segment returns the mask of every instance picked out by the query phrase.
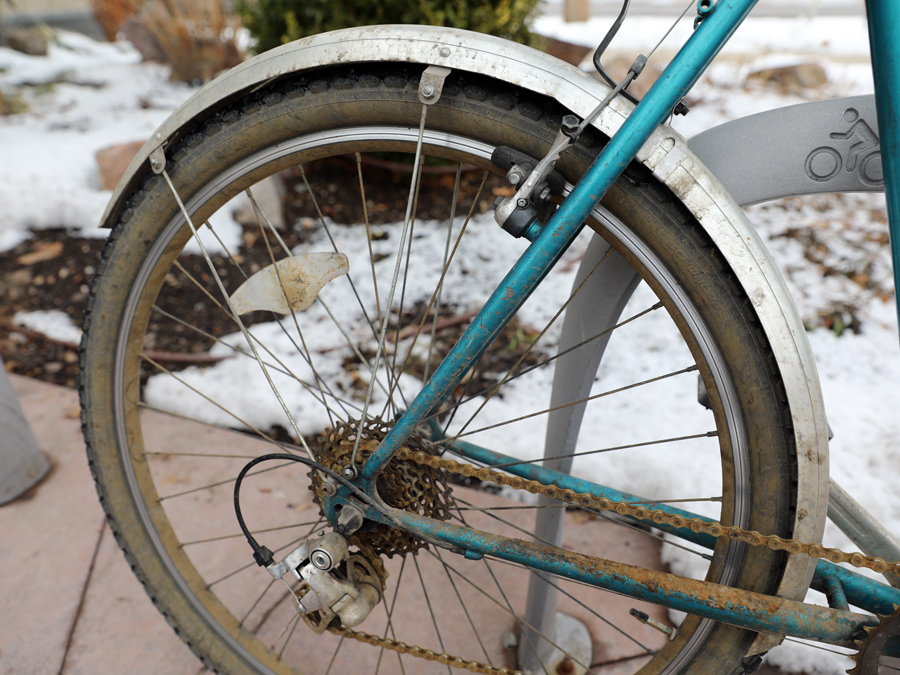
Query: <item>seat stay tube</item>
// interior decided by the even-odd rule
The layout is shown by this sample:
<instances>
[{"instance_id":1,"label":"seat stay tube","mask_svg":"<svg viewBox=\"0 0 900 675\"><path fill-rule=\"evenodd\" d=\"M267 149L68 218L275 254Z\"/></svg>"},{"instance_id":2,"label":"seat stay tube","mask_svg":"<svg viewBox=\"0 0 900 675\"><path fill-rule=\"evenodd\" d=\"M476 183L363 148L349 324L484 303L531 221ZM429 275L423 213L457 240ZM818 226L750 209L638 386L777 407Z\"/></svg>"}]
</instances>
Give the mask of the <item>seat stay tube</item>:
<instances>
[{"instance_id":1,"label":"seat stay tube","mask_svg":"<svg viewBox=\"0 0 900 675\"><path fill-rule=\"evenodd\" d=\"M878 121L889 227L895 289L900 289L900 46L897 42L897 36L900 32L900 4L895 0L867 0L866 4ZM898 315L900 317L900 295L895 293Z\"/></svg>"},{"instance_id":2,"label":"seat stay tube","mask_svg":"<svg viewBox=\"0 0 900 675\"><path fill-rule=\"evenodd\" d=\"M696 82L728 39L755 5L757 0L719 0L713 13L708 16L678 53L562 204L498 286L460 339L362 468L363 484L367 490L374 490L374 481L409 435L456 385L527 299L578 234L589 213L602 198L657 127L667 119L671 112Z\"/></svg>"}]
</instances>

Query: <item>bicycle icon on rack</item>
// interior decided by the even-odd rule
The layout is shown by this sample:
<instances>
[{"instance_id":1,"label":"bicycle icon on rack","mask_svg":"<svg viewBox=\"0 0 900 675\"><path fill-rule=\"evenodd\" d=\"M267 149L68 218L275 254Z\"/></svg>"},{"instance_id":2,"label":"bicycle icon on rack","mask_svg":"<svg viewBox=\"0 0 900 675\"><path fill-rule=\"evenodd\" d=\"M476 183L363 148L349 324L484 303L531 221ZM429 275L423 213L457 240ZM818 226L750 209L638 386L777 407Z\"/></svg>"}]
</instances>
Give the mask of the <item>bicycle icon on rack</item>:
<instances>
[{"instance_id":1,"label":"bicycle icon on rack","mask_svg":"<svg viewBox=\"0 0 900 675\"><path fill-rule=\"evenodd\" d=\"M852 107L845 110L842 118L852 126L845 132L832 132L829 137L836 140L857 140L847 151L846 163L839 150L829 146L822 146L815 149L806 157L805 170L809 178L817 182L827 182L835 178L843 168L849 173L856 172L859 180L864 184L873 188L881 188L884 184L879 137L868 123L860 117L858 110Z\"/></svg>"}]
</instances>

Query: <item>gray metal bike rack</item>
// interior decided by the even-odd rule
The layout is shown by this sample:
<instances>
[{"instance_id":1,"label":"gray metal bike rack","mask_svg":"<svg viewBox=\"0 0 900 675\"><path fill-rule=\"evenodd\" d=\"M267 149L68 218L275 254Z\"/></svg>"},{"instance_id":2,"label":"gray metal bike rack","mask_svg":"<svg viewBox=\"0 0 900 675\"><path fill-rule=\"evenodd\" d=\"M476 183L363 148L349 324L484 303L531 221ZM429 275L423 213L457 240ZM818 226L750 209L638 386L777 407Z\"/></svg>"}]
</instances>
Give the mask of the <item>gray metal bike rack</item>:
<instances>
[{"instance_id":1,"label":"gray metal bike rack","mask_svg":"<svg viewBox=\"0 0 900 675\"><path fill-rule=\"evenodd\" d=\"M574 282L573 290L584 284L581 290L572 300L565 314L559 346L560 353L572 348L557 360L553 383L545 446L545 459L543 466L566 473L570 471L586 404L564 405L587 398L612 331L575 348L583 342L614 327L640 279L636 271L617 253L608 254L610 245L598 236L591 239ZM527 673L556 672L556 667L565 654L552 643L573 654L582 652L587 641L586 663L590 664L590 637L586 629L571 617L564 617L556 612L557 589L551 578L541 573L533 573L529 579L525 621L518 647L519 668ZM564 510L560 509L538 509L535 530L536 538L552 545L561 545ZM551 504L551 500L541 496L541 505ZM603 265L597 266L605 255L609 255ZM554 458L558 455L571 455L563 458Z\"/></svg>"},{"instance_id":2,"label":"gray metal bike rack","mask_svg":"<svg viewBox=\"0 0 900 675\"><path fill-rule=\"evenodd\" d=\"M689 139L688 146L716 176L741 206L787 197L820 193L884 191L874 94L798 104L747 116L712 128Z\"/></svg>"},{"instance_id":3,"label":"gray metal bike rack","mask_svg":"<svg viewBox=\"0 0 900 675\"><path fill-rule=\"evenodd\" d=\"M49 473L50 464L40 449L29 426L0 359L0 434L2 438L0 442L0 505L13 501L33 487Z\"/></svg>"}]
</instances>

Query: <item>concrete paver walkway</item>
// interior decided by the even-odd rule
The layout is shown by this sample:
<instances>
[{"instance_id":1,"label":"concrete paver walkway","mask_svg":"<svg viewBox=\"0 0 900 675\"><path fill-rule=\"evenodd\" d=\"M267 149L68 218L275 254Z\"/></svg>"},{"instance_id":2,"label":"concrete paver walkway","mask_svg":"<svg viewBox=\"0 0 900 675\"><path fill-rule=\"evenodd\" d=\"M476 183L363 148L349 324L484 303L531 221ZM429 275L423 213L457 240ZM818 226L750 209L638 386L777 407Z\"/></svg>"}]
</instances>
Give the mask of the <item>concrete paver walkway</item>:
<instances>
[{"instance_id":1,"label":"concrete paver walkway","mask_svg":"<svg viewBox=\"0 0 900 675\"><path fill-rule=\"evenodd\" d=\"M128 566L105 522L87 463L80 428L77 394L71 390L16 376L10 378L39 445L53 465L49 476L24 496L0 509L0 656L0 674L53 674L144 673L191 674L205 671L201 663L177 637L153 605Z\"/></svg>"},{"instance_id":2,"label":"concrete paver walkway","mask_svg":"<svg viewBox=\"0 0 900 675\"><path fill-rule=\"evenodd\" d=\"M193 675L209 672L175 634L154 606L130 570L105 521L86 460L80 427L77 395L75 391L12 375L11 382L38 443L53 465L47 478L19 499L0 508L0 660L0 675L152 674ZM659 565L657 546L647 546L645 536L629 542L619 528L589 529L582 531L593 543L610 550L632 547L638 557L629 563ZM617 634L584 615L591 631L596 655L616 651ZM616 675L628 662L596 668L597 675ZM664 609L651 610L664 620ZM779 672L764 668L759 675Z\"/></svg>"}]
</instances>

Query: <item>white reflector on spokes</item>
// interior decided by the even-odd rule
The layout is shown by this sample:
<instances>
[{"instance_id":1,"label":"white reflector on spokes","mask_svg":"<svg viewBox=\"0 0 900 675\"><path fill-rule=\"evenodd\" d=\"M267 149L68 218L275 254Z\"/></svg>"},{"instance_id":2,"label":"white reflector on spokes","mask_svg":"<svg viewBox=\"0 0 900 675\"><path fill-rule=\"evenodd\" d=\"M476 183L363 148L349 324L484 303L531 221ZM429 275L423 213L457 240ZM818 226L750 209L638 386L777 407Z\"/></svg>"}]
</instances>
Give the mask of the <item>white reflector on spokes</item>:
<instances>
[{"instance_id":1,"label":"white reflector on spokes","mask_svg":"<svg viewBox=\"0 0 900 675\"><path fill-rule=\"evenodd\" d=\"M334 279L349 272L349 264L347 256L342 253L307 253L285 258L260 270L241 285L231 297L231 303L239 316L256 310L268 310L282 314L303 311L311 306L322 287Z\"/></svg>"}]
</instances>

